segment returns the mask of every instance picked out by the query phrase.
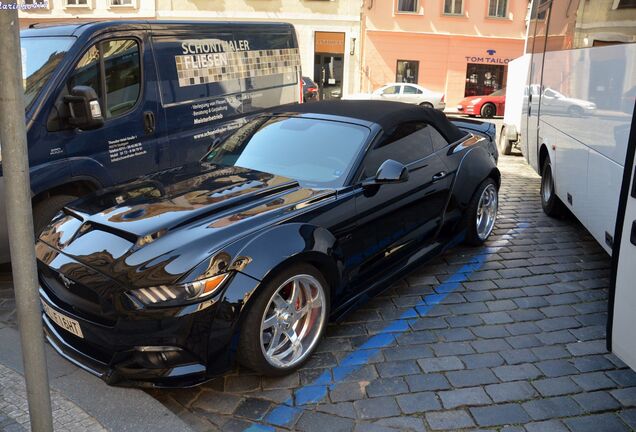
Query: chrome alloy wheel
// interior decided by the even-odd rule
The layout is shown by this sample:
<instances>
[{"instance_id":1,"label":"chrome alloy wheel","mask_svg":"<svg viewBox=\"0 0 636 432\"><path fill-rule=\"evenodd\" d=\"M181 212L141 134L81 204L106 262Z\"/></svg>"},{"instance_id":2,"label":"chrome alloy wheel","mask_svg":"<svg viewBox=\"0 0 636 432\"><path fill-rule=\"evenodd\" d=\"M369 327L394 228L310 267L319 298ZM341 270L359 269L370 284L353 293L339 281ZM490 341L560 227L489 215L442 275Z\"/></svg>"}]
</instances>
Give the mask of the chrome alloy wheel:
<instances>
[{"instance_id":1,"label":"chrome alloy wheel","mask_svg":"<svg viewBox=\"0 0 636 432\"><path fill-rule=\"evenodd\" d=\"M497 215L498 207L498 193L495 185L489 184L483 191L479 200L477 208L476 229L477 234L482 241L487 239L491 233L494 227Z\"/></svg>"},{"instance_id":2,"label":"chrome alloy wheel","mask_svg":"<svg viewBox=\"0 0 636 432\"><path fill-rule=\"evenodd\" d=\"M311 352L319 339L326 320L324 288L317 279L310 275L302 274L293 276L278 287L265 309L261 322L260 335L260 343L262 352L266 360L273 366L280 368L290 368L303 361L307 354Z\"/></svg>"}]
</instances>

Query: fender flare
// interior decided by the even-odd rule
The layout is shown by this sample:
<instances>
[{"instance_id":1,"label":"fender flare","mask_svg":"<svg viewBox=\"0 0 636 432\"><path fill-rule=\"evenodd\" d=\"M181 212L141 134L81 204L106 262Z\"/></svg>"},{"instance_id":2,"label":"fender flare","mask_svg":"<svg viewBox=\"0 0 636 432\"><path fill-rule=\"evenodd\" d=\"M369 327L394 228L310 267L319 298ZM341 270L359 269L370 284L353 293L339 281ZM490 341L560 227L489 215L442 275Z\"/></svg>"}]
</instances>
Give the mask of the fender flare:
<instances>
[{"instance_id":1,"label":"fender flare","mask_svg":"<svg viewBox=\"0 0 636 432\"><path fill-rule=\"evenodd\" d=\"M498 189L500 187L501 179L501 174L491 156L486 149L480 146L476 146L468 151L461 161L452 188L452 194L460 208L466 208L477 188L486 178L491 177L496 181ZM472 185L468 188L464 185Z\"/></svg>"},{"instance_id":2,"label":"fender flare","mask_svg":"<svg viewBox=\"0 0 636 432\"><path fill-rule=\"evenodd\" d=\"M112 184L112 179L103 166L93 159L87 158L74 158L70 159L62 159L31 167L30 171L31 191L32 197L53 189L79 181L85 181L94 184L97 189ZM81 163L78 168L76 159L81 159Z\"/></svg>"},{"instance_id":3,"label":"fender flare","mask_svg":"<svg viewBox=\"0 0 636 432\"><path fill-rule=\"evenodd\" d=\"M297 223L292 223L275 226L239 246L235 246L230 254L233 258L230 268L235 268L243 274L260 282L259 286L283 267L298 262L305 262L316 266L326 278L330 285L332 299L340 287L340 282L344 264L342 253L335 237L327 229L309 224ZM225 300L231 302L243 302L242 309L248 304L256 289L247 292L241 287L230 284L225 293Z\"/></svg>"}]
</instances>

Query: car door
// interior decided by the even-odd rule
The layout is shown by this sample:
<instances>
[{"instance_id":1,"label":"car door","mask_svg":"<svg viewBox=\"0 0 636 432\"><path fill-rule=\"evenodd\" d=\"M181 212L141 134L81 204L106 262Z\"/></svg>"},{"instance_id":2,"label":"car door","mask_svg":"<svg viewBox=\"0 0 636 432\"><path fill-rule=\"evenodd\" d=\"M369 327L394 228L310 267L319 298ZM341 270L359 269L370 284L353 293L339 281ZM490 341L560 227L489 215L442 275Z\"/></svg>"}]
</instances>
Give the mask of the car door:
<instances>
[{"instance_id":1,"label":"car door","mask_svg":"<svg viewBox=\"0 0 636 432\"><path fill-rule=\"evenodd\" d=\"M75 86L88 86L94 89L98 97L104 121L103 126L92 130L65 129L55 132L59 140L64 143L64 148L71 163L71 169L74 176L90 176L97 170L105 170L112 182L116 183L168 167L170 162L166 150L165 121L159 102L154 62L145 32L125 32L94 41L81 55L65 84L61 97Z\"/></svg>"},{"instance_id":2,"label":"car door","mask_svg":"<svg viewBox=\"0 0 636 432\"><path fill-rule=\"evenodd\" d=\"M611 349L617 356L633 369L636 370L636 334L634 330L634 316L636 312L636 286L634 282L636 278L636 219L636 167L634 163L634 154L636 150L636 137L632 136L630 140L630 148L628 152L627 162L624 175L630 177L629 183L623 189L619 207L618 222L618 229L621 233L619 242L615 246L613 252L612 285L610 289L609 320L608 324ZM632 125L632 135L635 129Z\"/></svg>"},{"instance_id":3,"label":"car door","mask_svg":"<svg viewBox=\"0 0 636 432\"><path fill-rule=\"evenodd\" d=\"M440 155L445 155L444 151L434 152L429 130L432 126L419 122L407 122L399 125L387 134L369 151L364 160L361 178L373 177L381 164L388 159L393 159L406 165L409 173L408 181L401 183L361 187L356 198L356 211L358 218L358 224L353 235L354 239L360 246L359 266L352 285L356 286L364 285L389 271L402 265L415 254L433 243L442 219L451 184L446 165Z\"/></svg>"},{"instance_id":4,"label":"car door","mask_svg":"<svg viewBox=\"0 0 636 432\"><path fill-rule=\"evenodd\" d=\"M423 91L412 85L404 84L402 87L402 93L400 101L408 103L417 104L424 102L426 98L424 96Z\"/></svg>"},{"instance_id":5,"label":"car door","mask_svg":"<svg viewBox=\"0 0 636 432\"><path fill-rule=\"evenodd\" d=\"M379 100L384 100L397 101L400 97L401 89L402 85L389 85L382 89L379 95Z\"/></svg>"}]
</instances>

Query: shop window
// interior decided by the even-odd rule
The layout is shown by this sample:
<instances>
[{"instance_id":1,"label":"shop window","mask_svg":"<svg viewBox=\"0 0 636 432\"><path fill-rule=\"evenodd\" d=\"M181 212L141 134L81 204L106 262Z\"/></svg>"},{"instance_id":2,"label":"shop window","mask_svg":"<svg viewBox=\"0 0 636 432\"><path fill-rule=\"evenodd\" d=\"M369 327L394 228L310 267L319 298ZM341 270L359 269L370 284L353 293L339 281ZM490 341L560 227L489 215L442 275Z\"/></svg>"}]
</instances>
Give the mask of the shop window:
<instances>
[{"instance_id":1,"label":"shop window","mask_svg":"<svg viewBox=\"0 0 636 432\"><path fill-rule=\"evenodd\" d=\"M496 17L505 18L507 11L507 0L489 0L489 4L488 17Z\"/></svg>"},{"instance_id":2,"label":"shop window","mask_svg":"<svg viewBox=\"0 0 636 432\"><path fill-rule=\"evenodd\" d=\"M472 64L469 63L467 67L465 97L489 95L495 91L500 89L505 81L505 67L500 65Z\"/></svg>"},{"instance_id":3,"label":"shop window","mask_svg":"<svg viewBox=\"0 0 636 432\"><path fill-rule=\"evenodd\" d=\"M418 0L398 0L398 12L405 13L416 13L418 10Z\"/></svg>"},{"instance_id":4,"label":"shop window","mask_svg":"<svg viewBox=\"0 0 636 432\"><path fill-rule=\"evenodd\" d=\"M417 83L418 81L419 61L407 60L398 60L396 70L396 82L411 83Z\"/></svg>"},{"instance_id":5,"label":"shop window","mask_svg":"<svg viewBox=\"0 0 636 432\"><path fill-rule=\"evenodd\" d=\"M618 0L618 4L616 5L616 9L631 8L636 8L636 0Z\"/></svg>"},{"instance_id":6,"label":"shop window","mask_svg":"<svg viewBox=\"0 0 636 432\"><path fill-rule=\"evenodd\" d=\"M451 15L462 15L463 13L463 0L445 0L444 3L444 14Z\"/></svg>"}]
</instances>

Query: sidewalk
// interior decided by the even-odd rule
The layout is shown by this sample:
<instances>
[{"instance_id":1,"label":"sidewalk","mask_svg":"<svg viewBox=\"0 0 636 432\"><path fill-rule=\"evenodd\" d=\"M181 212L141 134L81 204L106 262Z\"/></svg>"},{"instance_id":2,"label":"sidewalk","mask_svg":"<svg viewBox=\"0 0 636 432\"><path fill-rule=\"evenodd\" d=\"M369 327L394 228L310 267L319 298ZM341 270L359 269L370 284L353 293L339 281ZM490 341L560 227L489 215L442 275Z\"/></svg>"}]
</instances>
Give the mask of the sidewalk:
<instances>
[{"instance_id":1,"label":"sidewalk","mask_svg":"<svg viewBox=\"0 0 636 432\"><path fill-rule=\"evenodd\" d=\"M187 431L191 430L185 423L143 390L108 386L100 380L73 365L59 356L51 347L47 345L47 359L55 430L72 432L89 431L174 432ZM19 335L15 323L14 303L10 283L6 274L0 274L0 432L19 432L30 429L23 375Z\"/></svg>"}]
</instances>

